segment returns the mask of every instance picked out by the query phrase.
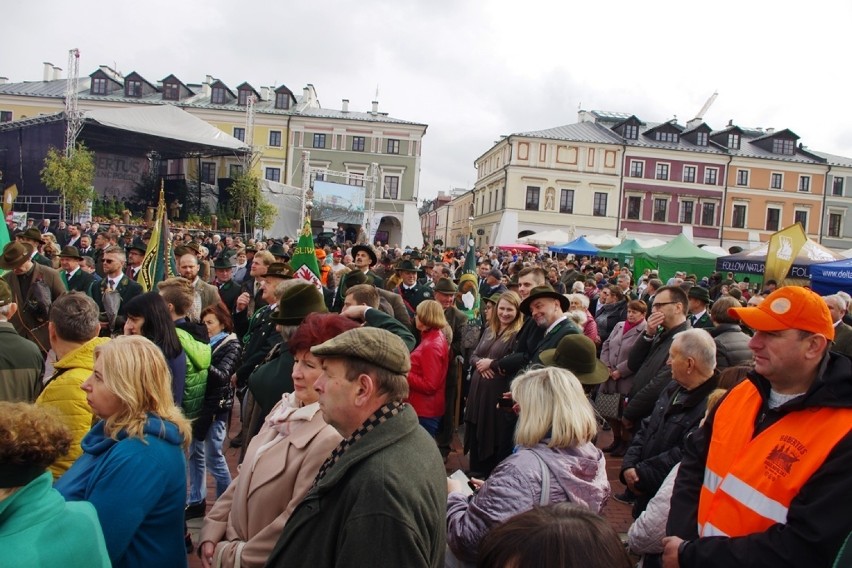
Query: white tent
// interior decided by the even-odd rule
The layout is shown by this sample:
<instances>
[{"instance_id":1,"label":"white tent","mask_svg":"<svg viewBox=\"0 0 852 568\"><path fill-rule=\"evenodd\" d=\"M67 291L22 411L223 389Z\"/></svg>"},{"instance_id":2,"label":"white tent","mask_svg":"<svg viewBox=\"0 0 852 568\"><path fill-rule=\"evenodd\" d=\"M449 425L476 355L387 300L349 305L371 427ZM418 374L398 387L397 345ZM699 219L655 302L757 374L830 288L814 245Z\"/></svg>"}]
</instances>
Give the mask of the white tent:
<instances>
[{"instance_id":1,"label":"white tent","mask_svg":"<svg viewBox=\"0 0 852 568\"><path fill-rule=\"evenodd\" d=\"M704 251L714 254L718 256L725 256L730 254L730 252L719 246L713 245L709 245L701 247Z\"/></svg>"},{"instance_id":2,"label":"white tent","mask_svg":"<svg viewBox=\"0 0 852 568\"><path fill-rule=\"evenodd\" d=\"M622 242L620 238L607 234L599 234L595 235L586 235L585 238L590 243L601 249L611 248L618 245Z\"/></svg>"},{"instance_id":3,"label":"white tent","mask_svg":"<svg viewBox=\"0 0 852 568\"><path fill-rule=\"evenodd\" d=\"M655 238L647 238L649 239L641 238L635 238L636 242L641 246L646 249L657 247L665 244L669 241L665 241Z\"/></svg>"},{"instance_id":4,"label":"white tent","mask_svg":"<svg viewBox=\"0 0 852 568\"><path fill-rule=\"evenodd\" d=\"M261 191L264 197L279 211L272 228L265 233L274 237L289 236L296 239L301 229L299 223L302 206L302 190L298 187L287 185L264 179L261 185Z\"/></svg>"},{"instance_id":5,"label":"white tent","mask_svg":"<svg viewBox=\"0 0 852 568\"><path fill-rule=\"evenodd\" d=\"M566 243L574 239L568 234L570 233L557 229L535 233L518 239L519 242L534 244L559 244Z\"/></svg>"}]
</instances>

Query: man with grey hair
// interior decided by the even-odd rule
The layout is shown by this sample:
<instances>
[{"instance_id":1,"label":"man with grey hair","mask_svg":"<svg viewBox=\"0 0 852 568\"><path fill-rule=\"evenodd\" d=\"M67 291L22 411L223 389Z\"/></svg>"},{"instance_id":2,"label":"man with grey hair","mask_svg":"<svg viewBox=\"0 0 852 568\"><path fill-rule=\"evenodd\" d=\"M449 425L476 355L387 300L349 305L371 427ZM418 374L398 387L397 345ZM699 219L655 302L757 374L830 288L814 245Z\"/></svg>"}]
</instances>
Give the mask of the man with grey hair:
<instances>
[{"instance_id":1,"label":"man with grey hair","mask_svg":"<svg viewBox=\"0 0 852 568\"><path fill-rule=\"evenodd\" d=\"M87 393L80 388L83 383L94 371L94 349L109 340L98 336L100 329L98 305L91 298L81 292L72 292L59 297L51 308L48 327L51 348L55 352L57 360L54 364L54 372L45 385L35 404L52 408L67 427L73 439L68 454L57 459L49 468L55 479L61 476L82 453L80 442L91 427L94 418L91 408L87 402Z\"/></svg>"},{"instance_id":2,"label":"man with grey hair","mask_svg":"<svg viewBox=\"0 0 852 568\"><path fill-rule=\"evenodd\" d=\"M126 254L123 248L119 246L110 246L104 250L102 255L103 271L104 275L100 282L91 286L90 293L97 304L101 313L101 319L102 335L122 335L125 321L125 305L131 299L142 293L141 285L129 279L124 272L124 266L126 262Z\"/></svg>"},{"instance_id":3,"label":"man with grey hair","mask_svg":"<svg viewBox=\"0 0 852 568\"><path fill-rule=\"evenodd\" d=\"M435 443L419 423L413 408L403 401L408 397L407 375L411 368L408 348L401 338L383 329L360 326L310 349L321 361L322 373L314 385L324 419L345 438L321 467L311 489L290 517L267 563L269 567L292 566L328 567L341 565L360 566L375 564L377 557L387 566L443 567L446 547L446 506L447 492L444 465Z\"/></svg>"},{"instance_id":4,"label":"man with grey hair","mask_svg":"<svg viewBox=\"0 0 852 568\"><path fill-rule=\"evenodd\" d=\"M715 370L716 360L716 346L711 336L703 329L689 329L676 335L671 344L667 364L671 367L672 379L657 400L652 414L642 422L624 457L620 476L622 481L636 497L633 507L633 515L636 519L645 508L662 484L672 467L680 461L684 443L689 435L698 428L706 409L706 398L718 385L718 374Z\"/></svg>"},{"instance_id":5,"label":"man with grey hair","mask_svg":"<svg viewBox=\"0 0 852 568\"><path fill-rule=\"evenodd\" d=\"M830 350L852 357L852 327L844 322L845 317L847 313L847 301L839 294L833 294L823 298L828 306L832 318L835 331L835 336L833 345Z\"/></svg>"},{"instance_id":6,"label":"man with grey hair","mask_svg":"<svg viewBox=\"0 0 852 568\"><path fill-rule=\"evenodd\" d=\"M33 403L41 387L41 378L45 360L36 344L20 336L9 321L17 312L18 306L14 299L10 288L5 280L0 279L0 401Z\"/></svg>"}]
</instances>

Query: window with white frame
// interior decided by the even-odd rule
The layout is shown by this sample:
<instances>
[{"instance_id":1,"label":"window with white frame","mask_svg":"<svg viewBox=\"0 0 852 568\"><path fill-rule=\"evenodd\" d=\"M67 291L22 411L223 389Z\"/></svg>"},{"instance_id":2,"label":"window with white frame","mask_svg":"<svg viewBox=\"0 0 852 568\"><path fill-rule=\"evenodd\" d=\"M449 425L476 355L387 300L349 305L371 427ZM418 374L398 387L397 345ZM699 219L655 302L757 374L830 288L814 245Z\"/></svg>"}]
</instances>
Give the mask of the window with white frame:
<instances>
[{"instance_id":1,"label":"window with white frame","mask_svg":"<svg viewBox=\"0 0 852 568\"><path fill-rule=\"evenodd\" d=\"M698 132L696 136L696 145L701 146L707 146L708 144L708 133L704 132Z\"/></svg>"},{"instance_id":2,"label":"window with white frame","mask_svg":"<svg viewBox=\"0 0 852 568\"><path fill-rule=\"evenodd\" d=\"M711 168L707 167L709 168L705 168L704 183L708 185L717 185L718 177L718 168Z\"/></svg>"},{"instance_id":3,"label":"window with white frame","mask_svg":"<svg viewBox=\"0 0 852 568\"><path fill-rule=\"evenodd\" d=\"M692 224L694 217L694 201L683 201L681 205L680 224Z\"/></svg>"},{"instance_id":4,"label":"window with white frame","mask_svg":"<svg viewBox=\"0 0 852 568\"><path fill-rule=\"evenodd\" d=\"M239 164L229 164L229 178L234 179L242 175L243 171L243 166Z\"/></svg>"},{"instance_id":5,"label":"window with white frame","mask_svg":"<svg viewBox=\"0 0 852 568\"><path fill-rule=\"evenodd\" d=\"M400 154L400 140L396 139L387 139L386 152L388 154Z\"/></svg>"},{"instance_id":6,"label":"window with white frame","mask_svg":"<svg viewBox=\"0 0 852 568\"><path fill-rule=\"evenodd\" d=\"M630 177L642 178L644 174L644 161L638 160L631 160L630 165Z\"/></svg>"},{"instance_id":7,"label":"window with white frame","mask_svg":"<svg viewBox=\"0 0 852 568\"><path fill-rule=\"evenodd\" d=\"M365 152L365 144L366 138L363 136L352 136L352 151Z\"/></svg>"},{"instance_id":8,"label":"window with white frame","mask_svg":"<svg viewBox=\"0 0 852 568\"><path fill-rule=\"evenodd\" d=\"M799 184L798 191L801 192L809 193L811 189L810 190L811 182L811 177L807 175L802 175L799 179Z\"/></svg>"},{"instance_id":9,"label":"window with white frame","mask_svg":"<svg viewBox=\"0 0 852 568\"><path fill-rule=\"evenodd\" d=\"M838 238L842 237L842 227L843 215L840 213L830 212L828 216L828 237Z\"/></svg>"},{"instance_id":10,"label":"window with white frame","mask_svg":"<svg viewBox=\"0 0 852 568\"><path fill-rule=\"evenodd\" d=\"M312 148L326 148L326 135L319 133L313 133L313 141Z\"/></svg>"},{"instance_id":11,"label":"window with white frame","mask_svg":"<svg viewBox=\"0 0 852 568\"><path fill-rule=\"evenodd\" d=\"M670 167L668 163L656 163L656 180L669 180L669 167Z\"/></svg>"},{"instance_id":12,"label":"window with white frame","mask_svg":"<svg viewBox=\"0 0 852 568\"><path fill-rule=\"evenodd\" d=\"M654 198L654 202L653 221L658 222L667 222L667 211L668 199L664 198Z\"/></svg>"},{"instance_id":13,"label":"window with white frame","mask_svg":"<svg viewBox=\"0 0 852 568\"><path fill-rule=\"evenodd\" d=\"M832 196L843 196L843 192L844 178L840 177L834 177L832 187ZM4 122L3 121L0 117L0 122Z\"/></svg>"},{"instance_id":14,"label":"window with white frame","mask_svg":"<svg viewBox=\"0 0 852 568\"><path fill-rule=\"evenodd\" d=\"M803 228L807 233L808 227L808 212L809 211L805 210L798 209L794 211L794 223L801 223Z\"/></svg>"},{"instance_id":15,"label":"window with white frame","mask_svg":"<svg viewBox=\"0 0 852 568\"><path fill-rule=\"evenodd\" d=\"M560 194L560 213L573 213L574 195L574 190L568 189L561 189Z\"/></svg>"},{"instance_id":16,"label":"window with white frame","mask_svg":"<svg viewBox=\"0 0 852 568\"><path fill-rule=\"evenodd\" d=\"M525 209L530 210L539 211L540 191L540 187L531 186L527 186L526 190L526 194Z\"/></svg>"},{"instance_id":17,"label":"window with white frame","mask_svg":"<svg viewBox=\"0 0 852 568\"><path fill-rule=\"evenodd\" d=\"M13 115L12 111L0 111L0 123L11 122L13 119Z\"/></svg>"},{"instance_id":18,"label":"window with white frame","mask_svg":"<svg viewBox=\"0 0 852 568\"><path fill-rule=\"evenodd\" d=\"M627 196L626 218L632 220L639 220L641 215L641 196Z\"/></svg>"},{"instance_id":19,"label":"window with white frame","mask_svg":"<svg viewBox=\"0 0 852 568\"><path fill-rule=\"evenodd\" d=\"M768 207L767 209L765 230L770 231L778 231L780 226L781 213L781 209L776 207Z\"/></svg>"},{"instance_id":20,"label":"window with white frame","mask_svg":"<svg viewBox=\"0 0 852 568\"><path fill-rule=\"evenodd\" d=\"M694 183L696 179L696 172L697 168L694 166L684 166L683 171L683 182L688 183Z\"/></svg>"},{"instance_id":21,"label":"window with white frame","mask_svg":"<svg viewBox=\"0 0 852 568\"><path fill-rule=\"evenodd\" d=\"M400 177L395 175L385 175L384 179L383 198L388 199L399 199L399 193Z\"/></svg>"},{"instance_id":22,"label":"window with white frame","mask_svg":"<svg viewBox=\"0 0 852 568\"><path fill-rule=\"evenodd\" d=\"M233 136L241 141L245 142L245 128L241 127L234 127L233 130Z\"/></svg>"},{"instance_id":23,"label":"window with white frame","mask_svg":"<svg viewBox=\"0 0 852 568\"><path fill-rule=\"evenodd\" d=\"M727 147L731 149L740 149L740 135L733 133L728 135L727 140Z\"/></svg>"},{"instance_id":24,"label":"window with white frame","mask_svg":"<svg viewBox=\"0 0 852 568\"><path fill-rule=\"evenodd\" d=\"M716 204L713 202L703 202L702 205L702 215L701 224L705 226L715 226L715 214Z\"/></svg>"},{"instance_id":25,"label":"window with white frame","mask_svg":"<svg viewBox=\"0 0 852 568\"><path fill-rule=\"evenodd\" d=\"M791 139L774 139L772 145L772 153L778 154L791 155L795 154L795 141Z\"/></svg>"},{"instance_id":26,"label":"window with white frame","mask_svg":"<svg viewBox=\"0 0 852 568\"><path fill-rule=\"evenodd\" d=\"M213 185L215 185L216 181L216 162L202 162L201 167L200 178L201 182Z\"/></svg>"},{"instance_id":27,"label":"window with white frame","mask_svg":"<svg viewBox=\"0 0 852 568\"><path fill-rule=\"evenodd\" d=\"M270 167L266 167L265 170L265 179L276 182L280 182L281 178L280 179L281 170L280 168Z\"/></svg>"},{"instance_id":28,"label":"window with white frame","mask_svg":"<svg viewBox=\"0 0 852 568\"><path fill-rule=\"evenodd\" d=\"M605 217L607 213L607 208L608 194L604 192L595 192L594 196L593 207L593 216L600 216Z\"/></svg>"},{"instance_id":29,"label":"window with white frame","mask_svg":"<svg viewBox=\"0 0 852 568\"><path fill-rule=\"evenodd\" d=\"M733 204L732 221L732 228L746 228L747 210L747 206L744 204Z\"/></svg>"},{"instance_id":30,"label":"window with white frame","mask_svg":"<svg viewBox=\"0 0 852 568\"><path fill-rule=\"evenodd\" d=\"M107 93L108 80L103 77L93 77L91 81L91 94L96 95L106 95Z\"/></svg>"},{"instance_id":31,"label":"window with white frame","mask_svg":"<svg viewBox=\"0 0 852 568\"><path fill-rule=\"evenodd\" d=\"M280 147L282 138L282 131L272 130L269 133L269 147Z\"/></svg>"},{"instance_id":32,"label":"window with white frame","mask_svg":"<svg viewBox=\"0 0 852 568\"><path fill-rule=\"evenodd\" d=\"M638 139L638 125L630 124L625 126L623 131L625 139Z\"/></svg>"},{"instance_id":33,"label":"window with white frame","mask_svg":"<svg viewBox=\"0 0 852 568\"><path fill-rule=\"evenodd\" d=\"M737 169L736 185L741 186L748 186L749 175L749 171L740 169L738 171Z\"/></svg>"},{"instance_id":34,"label":"window with white frame","mask_svg":"<svg viewBox=\"0 0 852 568\"><path fill-rule=\"evenodd\" d=\"M783 174L775 172L771 174L770 185L771 189L776 189L778 190L783 189Z\"/></svg>"}]
</instances>

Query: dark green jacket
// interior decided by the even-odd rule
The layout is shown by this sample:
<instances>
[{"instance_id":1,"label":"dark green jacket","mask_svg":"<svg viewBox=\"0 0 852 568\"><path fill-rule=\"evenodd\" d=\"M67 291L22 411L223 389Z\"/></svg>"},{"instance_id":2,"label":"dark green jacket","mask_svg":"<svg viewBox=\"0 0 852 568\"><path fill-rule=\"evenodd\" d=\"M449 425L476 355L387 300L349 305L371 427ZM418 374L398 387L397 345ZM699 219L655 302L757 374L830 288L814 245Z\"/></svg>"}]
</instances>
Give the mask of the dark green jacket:
<instances>
[{"instance_id":1,"label":"dark green jacket","mask_svg":"<svg viewBox=\"0 0 852 568\"><path fill-rule=\"evenodd\" d=\"M200 415L203 404L207 381L208 368L211 362L211 350L209 344L202 343L193 338L191 334L182 329L176 328L177 335L186 355L187 368L182 407L186 419L192 420Z\"/></svg>"},{"instance_id":2,"label":"dark green jacket","mask_svg":"<svg viewBox=\"0 0 852 568\"><path fill-rule=\"evenodd\" d=\"M43 385L41 380L44 367L44 360L39 349L35 343L20 336L15 330L12 324L7 322L0 322L0 401L34 403Z\"/></svg>"},{"instance_id":3,"label":"dark green jacket","mask_svg":"<svg viewBox=\"0 0 852 568\"><path fill-rule=\"evenodd\" d=\"M268 567L303 567L318 568L341 566L359 567L376 566L396 566L410 568L443 567L446 544L446 472L435 442L419 424L414 410L408 405L400 414L378 425L349 448L296 508L287 523L267 563Z\"/></svg>"}]
</instances>

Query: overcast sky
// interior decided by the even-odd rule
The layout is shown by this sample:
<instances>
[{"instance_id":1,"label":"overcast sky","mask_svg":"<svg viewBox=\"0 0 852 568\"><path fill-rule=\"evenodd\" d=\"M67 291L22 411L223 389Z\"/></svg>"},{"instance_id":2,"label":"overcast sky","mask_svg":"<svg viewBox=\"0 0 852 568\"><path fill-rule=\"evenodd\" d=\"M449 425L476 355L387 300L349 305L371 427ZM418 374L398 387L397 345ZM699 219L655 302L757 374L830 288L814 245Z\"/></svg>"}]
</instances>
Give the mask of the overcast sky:
<instances>
[{"instance_id":1,"label":"overcast sky","mask_svg":"<svg viewBox=\"0 0 852 568\"><path fill-rule=\"evenodd\" d=\"M200 83L208 73L234 87L244 81L258 87L285 84L297 94L307 82L316 86L322 107L339 109L341 98L349 98L351 110L368 110L378 85L380 110L394 117L429 124L423 146L420 198L428 198L454 187L472 188L475 180L473 161L502 135L577 122L577 109L630 112L647 121L690 120L716 89L720 95L703 118L715 129L732 120L742 127L791 128L808 148L852 157L852 130L848 115L852 78L849 74L848 24L852 21L852 1L807 2L747 0L706 2L617 0L582 4L568 1L444 0L383 0L244 3L218 0L148 0L141 2L32 0L4 5L0 74L13 82L41 79L44 60L66 69L68 49L79 47L83 77L103 63L156 81L172 73L187 83Z\"/></svg>"}]
</instances>

